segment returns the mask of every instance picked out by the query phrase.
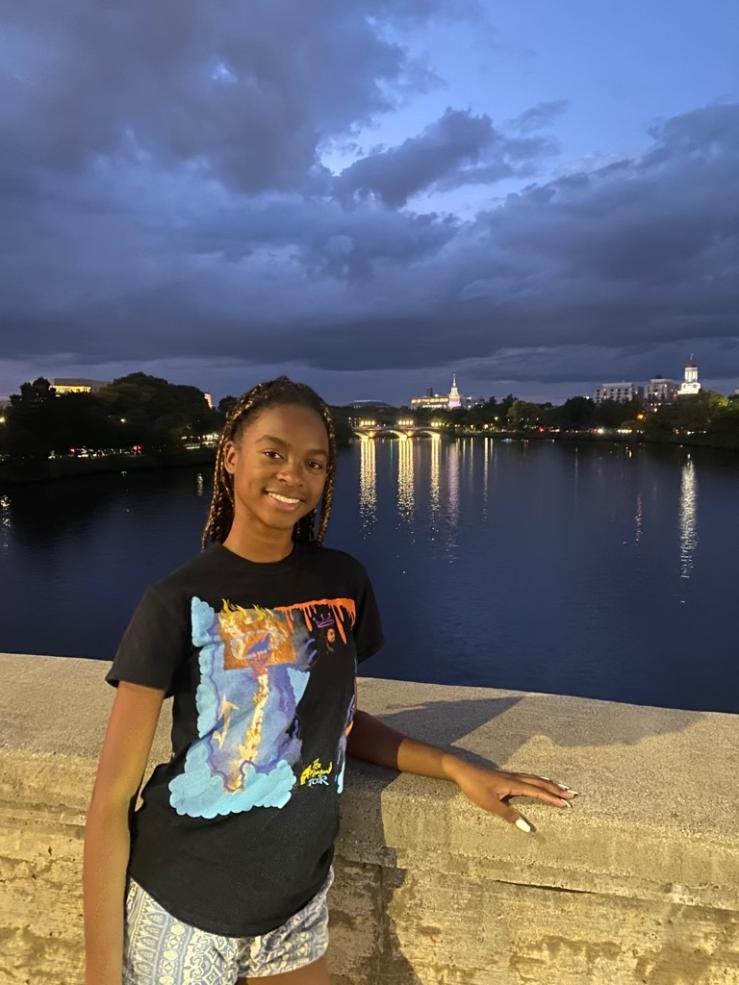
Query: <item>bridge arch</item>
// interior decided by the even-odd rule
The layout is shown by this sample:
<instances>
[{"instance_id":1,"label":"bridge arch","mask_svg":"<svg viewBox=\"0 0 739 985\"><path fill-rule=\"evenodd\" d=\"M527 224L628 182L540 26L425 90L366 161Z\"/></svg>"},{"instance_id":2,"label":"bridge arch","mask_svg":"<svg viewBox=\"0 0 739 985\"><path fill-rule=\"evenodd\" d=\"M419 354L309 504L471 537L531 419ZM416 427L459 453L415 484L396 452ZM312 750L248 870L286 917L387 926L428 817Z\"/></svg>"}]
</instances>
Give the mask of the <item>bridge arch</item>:
<instances>
[{"instance_id":1,"label":"bridge arch","mask_svg":"<svg viewBox=\"0 0 739 985\"><path fill-rule=\"evenodd\" d=\"M443 430L439 428L427 427L417 427L399 428L391 426L381 425L380 426L363 428L357 427L352 427L352 434L357 437L372 439L388 434L395 435L400 438L411 438L418 435L440 436L443 434Z\"/></svg>"}]
</instances>

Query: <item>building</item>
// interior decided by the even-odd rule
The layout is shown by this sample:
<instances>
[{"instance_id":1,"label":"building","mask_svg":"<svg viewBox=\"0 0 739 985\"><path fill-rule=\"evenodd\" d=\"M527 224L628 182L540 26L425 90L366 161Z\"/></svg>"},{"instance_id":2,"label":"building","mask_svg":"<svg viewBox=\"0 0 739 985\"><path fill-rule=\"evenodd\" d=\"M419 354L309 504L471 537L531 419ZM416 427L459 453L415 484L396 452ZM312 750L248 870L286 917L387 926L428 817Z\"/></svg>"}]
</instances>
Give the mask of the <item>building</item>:
<instances>
[{"instance_id":1,"label":"building","mask_svg":"<svg viewBox=\"0 0 739 985\"><path fill-rule=\"evenodd\" d=\"M456 374L453 374L452 386L449 394L448 401L449 409L457 409L462 407L462 399L457 386L456 379Z\"/></svg>"},{"instance_id":2,"label":"building","mask_svg":"<svg viewBox=\"0 0 739 985\"><path fill-rule=\"evenodd\" d=\"M107 385L111 381L104 381L80 378L53 378L49 382L56 392L56 396L78 393L93 393Z\"/></svg>"},{"instance_id":3,"label":"building","mask_svg":"<svg viewBox=\"0 0 739 985\"><path fill-rule=\"evenodd\" d=\"M461 408L463 404L463 400L458 389L456 381L456 374L453 374L452 386L448 395L444 395L434 394L433 388L429 387L424 396L411 398L410 405L412 410L425 409L448 410Z\"/></svg>"},{"instance_id":4,"label":"building","mask_svg":"<svg viewBox=\"0 0 739 985\"><path fill-rule=\"evenodd\" d=\"M646 388L646 398L648 403L655 405L669 404L674 402L678 395L680 385L678 381L664 378L658 375L650 380Z\"/></svg>"},{"instance_id":5,"label":"building","mask_svg":"<svg viewBox=\"0 0 739 985\"><path fill-rule=\"evenodd\" d=\"M412 410L425 409L435 409L444 410L448 409L448 396L438 395L432 393L424 396L411 398L410 405Z\"/></svg>"},{"instance_id":6,"label":"building","mask_svg":"<svg viewBox=\"0 0 739 985\"><path fill-rule=\"evenodd\" d=\"M702 387L698 377L698 368L694 361L693 353L686 364L684 370L684 380L679 389L678 394L679 397L696 395L701 392Z\"/></svg>"},{"instance_id":7,"label":"building","mask_svg":"<svg viewBox=\"0 0 739 985\"><path fill-rule=\"evenodd\" d=\"M644 390L643 386L628 382L618 382L620 383L604 384L596 388L594 397L595 403L600 403L604 401L612 401L625 403L634 400L642 399L644 394Z\"/></svg>"},{"instance_id":8,"label":"building","mask_svg":"<svg viewBox=\"0 0 739 985\"><path fill-rule=\"evenodd\" d=\"M487 399L483 397L466 396L462 398L462 402L465 409L469 409L486 405Z\"/></svg>"},{"instance_id":9,"label":"building","mask_svg":"<svg viewBox=\"0 0 739 985\"><path fill-rule=\"evenodd\" d=\"M212 395L206 391L203 395L206 402L208 406L211 410L214 409L214 405Z\"/></svg>"}]
</instances>

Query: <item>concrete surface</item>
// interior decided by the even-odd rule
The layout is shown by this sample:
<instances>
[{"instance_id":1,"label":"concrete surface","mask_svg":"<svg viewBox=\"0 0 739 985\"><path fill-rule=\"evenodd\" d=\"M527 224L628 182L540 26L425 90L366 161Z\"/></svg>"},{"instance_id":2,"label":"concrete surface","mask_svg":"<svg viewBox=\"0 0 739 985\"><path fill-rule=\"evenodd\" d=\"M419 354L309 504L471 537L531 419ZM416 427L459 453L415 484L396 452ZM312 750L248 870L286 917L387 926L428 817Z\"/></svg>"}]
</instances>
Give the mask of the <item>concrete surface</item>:
<instances>
[{"instance_id":1,"label":"concrete surface","mask_svg":"<svg viewBox=\"0 0 739 985\"><path fill-rule=\"evenodd\" d=\"M507 770L539 773L567 783L581 793L572 812L520 798L512 802L539 830L529 836L470 804L451 783L398 774L351 760L342 808L342 831L337 848L337 880L331 892L331 966L334 985L687 985L739 985L739 842L736 777L739 771L739 719L732 715L669 710L542 694L418 684L363 678L359 686L359 705L402 732ZM103 681L108 663L66 658L0 654L0 985L82 983L80 867L84 819L113 692ZM166 704L151 761L168 758L169 711Z\"/></svg>"}]
</instances>

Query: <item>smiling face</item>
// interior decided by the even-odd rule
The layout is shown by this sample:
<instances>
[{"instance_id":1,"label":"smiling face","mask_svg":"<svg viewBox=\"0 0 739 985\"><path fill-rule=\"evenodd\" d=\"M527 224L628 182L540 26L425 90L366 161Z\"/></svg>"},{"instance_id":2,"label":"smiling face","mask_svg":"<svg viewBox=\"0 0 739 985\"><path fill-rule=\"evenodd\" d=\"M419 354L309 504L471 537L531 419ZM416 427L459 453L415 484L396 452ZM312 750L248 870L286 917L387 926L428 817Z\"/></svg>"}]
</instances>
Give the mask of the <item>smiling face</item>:
<instances>
[{"instance_id":1,"label":"smiling face","mask_svg":"<svg viewBox=\"0 0 739 985\"><path fill-rule=\"evenodd\" d=\"M329 458L329 440L324 422L316 411L302 405L282 405L265 408L248 419L234 440L224 446L224 469L234 477L234 521L251 528L255 525L274 530L290 531L297 522L317 507L324 489Z\"/></svg>"}]
</instances>

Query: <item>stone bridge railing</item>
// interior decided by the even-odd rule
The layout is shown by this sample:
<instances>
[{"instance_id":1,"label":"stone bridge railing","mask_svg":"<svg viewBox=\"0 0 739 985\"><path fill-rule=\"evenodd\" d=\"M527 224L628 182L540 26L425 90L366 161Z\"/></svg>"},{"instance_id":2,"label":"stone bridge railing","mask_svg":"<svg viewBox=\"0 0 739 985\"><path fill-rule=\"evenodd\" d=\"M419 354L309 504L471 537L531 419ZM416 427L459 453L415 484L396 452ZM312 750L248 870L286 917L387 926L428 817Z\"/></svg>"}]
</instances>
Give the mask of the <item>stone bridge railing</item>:
<instances>
[{"instance_id":1,"label":"stone bridge railing","mask_svg":"<svg viewBox=\"0 0 739 985\"><path fill-rule=\"evenodd\" d=\"M581 792L574 810L557 810L530 800L513 801L539 830L531 837L472 806L449 783L396 774L352 761L343 802L342 834L337 849L337 879L330 896L332 941L329 955L334 985L737 985L739 981L739 717L730 715L668 710L557 696L364 679L359 684L360 705L400 730L511 770L534 771L565 781ZM87 660L0 654L0 985L77 985L83 981L80 872L84 817L113 691L102 680L107 665ZM165 710L153 754L167 758L168 714Z\"/></svg>"}]
</instances>

